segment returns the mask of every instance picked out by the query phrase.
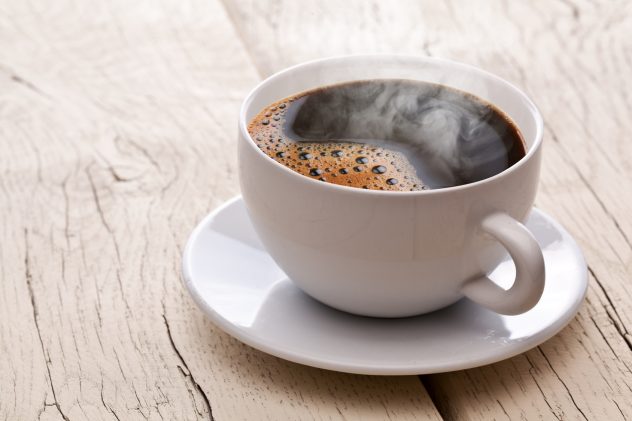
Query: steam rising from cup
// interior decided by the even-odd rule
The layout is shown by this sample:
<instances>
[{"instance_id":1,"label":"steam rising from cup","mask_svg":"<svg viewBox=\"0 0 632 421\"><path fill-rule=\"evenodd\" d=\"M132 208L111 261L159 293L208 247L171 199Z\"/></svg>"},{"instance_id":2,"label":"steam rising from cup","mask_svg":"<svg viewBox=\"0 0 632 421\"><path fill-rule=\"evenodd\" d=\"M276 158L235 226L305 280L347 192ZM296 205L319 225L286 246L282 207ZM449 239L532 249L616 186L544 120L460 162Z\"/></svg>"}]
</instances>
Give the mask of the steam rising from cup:
<instances>
[{"instance_id":1,"label":"steam rising from cup","mask_svg":"<svg viewBox=\"0 0 632 421\"><path fill-rule=\"evenodd\" d=\"M297 141L320 142L356 142L372 144L403 153L415 168L419 177L434 188L446 187L478 181L499 173L512 164L510 157L513 143L508 140L508 131L511 124L501 111L469 94L441 85L404 80L375 80L354 82L320 89L297 99L286 115L285 131Z\"/></svg>"}]
</instances>

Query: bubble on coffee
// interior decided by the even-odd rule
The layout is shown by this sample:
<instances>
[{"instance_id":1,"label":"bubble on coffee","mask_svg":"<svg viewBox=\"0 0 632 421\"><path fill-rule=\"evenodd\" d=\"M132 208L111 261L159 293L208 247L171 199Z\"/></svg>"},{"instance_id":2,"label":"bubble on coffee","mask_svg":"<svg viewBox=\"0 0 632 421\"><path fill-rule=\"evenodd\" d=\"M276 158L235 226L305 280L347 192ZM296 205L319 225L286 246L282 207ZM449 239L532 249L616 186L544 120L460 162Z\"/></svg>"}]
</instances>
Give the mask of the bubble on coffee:
<instances>
[{"instance_id":1,"label":"bubble on coffee","mask_svg":"<svg viewBox=\"0 0 632 421\"><path fill-rule=\"evenodd\" d=\"M267 106L249 123L248 130L258 147L271 158L302 175L321 181L363 189L408 191L443 188L475 182L498 174L517 162L525 155L525 146L521 134L510 118L493 105L473 95L443 85L411 80L381 79L352 82L324 87L297 94Z\"/></svg>"}]
</instances>

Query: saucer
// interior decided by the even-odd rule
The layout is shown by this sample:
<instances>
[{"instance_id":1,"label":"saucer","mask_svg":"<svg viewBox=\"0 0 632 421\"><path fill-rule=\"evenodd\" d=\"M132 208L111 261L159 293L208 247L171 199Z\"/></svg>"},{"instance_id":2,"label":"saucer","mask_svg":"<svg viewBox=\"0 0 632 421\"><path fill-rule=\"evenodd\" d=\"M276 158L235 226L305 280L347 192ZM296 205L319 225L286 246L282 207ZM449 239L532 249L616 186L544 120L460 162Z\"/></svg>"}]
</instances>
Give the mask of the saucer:
<instances>
[{"instance_id":1,"label":"saucer","mask_svg":"<svg viewBox=\"0 0 632 421\"><path fill-rule=\"evenodd\" d=\"M465 369L493 363L524 352L554 336L574 317L584 297L587 287L587 268L580 249L568 232L551 217L534 207L525 224L542 247L546 268L546 284L542 298L532 310L517 316L502 316L464 299L447 308L421 316L397 319L381 319L351 315L321 304L296 288L263 248L253 228L241 196L228 202L202 220L190 236L183 255L183 272L185 284L196 303L217 326L241 341L262 351L290 361L321 368L358 374L389 375L425 374ZM514 279L515 269L508 256L488 277L506 289Z\"/></svg>"}]
</instances>

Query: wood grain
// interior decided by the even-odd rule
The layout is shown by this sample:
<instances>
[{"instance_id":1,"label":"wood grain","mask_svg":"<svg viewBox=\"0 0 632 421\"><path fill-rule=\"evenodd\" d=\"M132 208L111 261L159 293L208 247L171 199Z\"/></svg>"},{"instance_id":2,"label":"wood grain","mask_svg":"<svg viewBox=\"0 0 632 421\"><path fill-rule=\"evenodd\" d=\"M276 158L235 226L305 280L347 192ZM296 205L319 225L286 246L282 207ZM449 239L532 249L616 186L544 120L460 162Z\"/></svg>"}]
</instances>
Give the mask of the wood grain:
<instances>
[{"instance_id":1,"label":"wood grain","mask_svg":"<svg viewBox=\"0 0 632 421\"><path fill-rule=\"evenodd\" d=\"M254 350L225 335L205 319L182 288L179 272L181 249L191 229L207 212L238 192L236 180L235 122L240 101L260 78L221 4L215 1L168 1L156 2L97 1L93 2L1 2L0 7L0 257L0 420L261 419L440 419L419 378L354 376L319 370L282 361Z\"/></svg>"},{"instance_id":2,"label":"wood grain","mask_svg":"<svg viewBox=\"0 0 632 421\"><path fill-rule=\"evenodd\" d=\"M629 111L632 107L632 41L632 3L623 1L489 2L444 1L440 2L398 1L394 2L328 1L309 3L242 0L223 1L259 73L264 76L291 64L330 55L375 52L424 54L455 59L483 67L523 87L537 102L546 120L545 160L537 205L560 220L578 240L586 255L591 274L589 295L577 318L557 336L536 349L507 361L473 370L429 376L421 379L445 419L573 419L618 420L632 417L632 297L631 292L632 266L632 147L628 141L632 128Z\"/></svg>"}]
</instances>

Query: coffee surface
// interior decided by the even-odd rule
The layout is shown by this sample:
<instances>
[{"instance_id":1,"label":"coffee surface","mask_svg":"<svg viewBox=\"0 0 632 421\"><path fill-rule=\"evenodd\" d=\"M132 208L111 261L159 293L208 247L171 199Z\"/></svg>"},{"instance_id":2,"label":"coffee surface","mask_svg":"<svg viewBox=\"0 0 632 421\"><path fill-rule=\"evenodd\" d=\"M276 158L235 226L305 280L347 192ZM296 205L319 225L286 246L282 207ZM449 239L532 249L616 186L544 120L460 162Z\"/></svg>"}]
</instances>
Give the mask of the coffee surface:
<instances>
[{"instance_id":1,"label":"coffee surface","mask_svg":"<svg viewBox=\"0 0 632 421\"><path fill-rule=\"evenodd\" d=\"M442 188L475 182L497 174L519 161L525 154L524 142L518 129L506 115L491 104L473 95L442 85L418 81L390 79L379 79L328 86L297 94L267 106L249 123L248 130L258 147L271 158L304 176L331 183L366 189L408 191Z\"/></svg>"}]
</instances>

